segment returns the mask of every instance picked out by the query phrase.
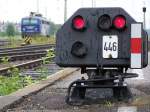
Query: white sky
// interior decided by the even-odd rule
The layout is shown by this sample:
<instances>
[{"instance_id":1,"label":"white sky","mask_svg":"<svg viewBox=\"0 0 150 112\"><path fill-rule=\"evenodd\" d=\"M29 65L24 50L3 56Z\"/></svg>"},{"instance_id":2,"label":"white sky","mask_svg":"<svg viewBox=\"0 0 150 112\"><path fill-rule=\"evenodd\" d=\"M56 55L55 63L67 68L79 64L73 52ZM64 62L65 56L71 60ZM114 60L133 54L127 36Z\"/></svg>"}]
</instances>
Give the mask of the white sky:
<instances>
[{"instance_id":1,"label":"white sky","mask_svg":"<svg viewBox=\"0 0 150 112\"><path fill-rule=\"evenodd\" d=\"M18 22L20 21L22 17L30 15L29 14L29 12L38 10L37 9L37 0L0 0L0 21L7 21L14 22ZM143 5L147 6L146 22L147 28L150 28L150 0L94 0L95 2L95 7L121 7L123 8L132 16L138 21L140 22L143 21L143 16L142 9ZM39 9L40 13L41 13L52 21L56 23L61 23L62 25L64 18L64 0L39 0ZM68 0L68 19L78 8L83 7L91 7L92 5L92 0ZM46 13L47 11L47 15Z\"/></svg>"}]
</instances>

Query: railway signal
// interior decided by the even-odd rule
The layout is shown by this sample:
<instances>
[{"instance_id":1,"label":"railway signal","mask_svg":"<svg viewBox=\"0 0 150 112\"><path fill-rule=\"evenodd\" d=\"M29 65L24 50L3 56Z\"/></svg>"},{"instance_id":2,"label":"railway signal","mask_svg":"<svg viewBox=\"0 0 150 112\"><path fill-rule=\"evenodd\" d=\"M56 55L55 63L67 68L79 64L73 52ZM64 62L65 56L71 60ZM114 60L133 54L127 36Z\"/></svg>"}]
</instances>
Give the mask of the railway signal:
<instances>
[{"instance_id":1,"label":"railway signal","mask_svg":"<svg viewBox=\"0 0 150 112\"><path fill-rule=\"evenodd\" d=\"M148 63L148 59L147 44L148 40L146 31L143 28L143 24L135 21L124 9L120 8L82 8L77 11L61 28L57 33L56 46L56 62L59 66L64 67L81 67L81 73L87 73L88 79L86 80L83 78L74 82L69 86L67 98L66 102L70 104L75 102L83 100L86 95L86 90L90 88L113 88L114 97L121 99L129 98L132 97L126 84L124 84L124 79L127 78L137 77L139 74L131 73L127 73L127 68L142 68L146 67Z\"/></svg>"}]
</instances>

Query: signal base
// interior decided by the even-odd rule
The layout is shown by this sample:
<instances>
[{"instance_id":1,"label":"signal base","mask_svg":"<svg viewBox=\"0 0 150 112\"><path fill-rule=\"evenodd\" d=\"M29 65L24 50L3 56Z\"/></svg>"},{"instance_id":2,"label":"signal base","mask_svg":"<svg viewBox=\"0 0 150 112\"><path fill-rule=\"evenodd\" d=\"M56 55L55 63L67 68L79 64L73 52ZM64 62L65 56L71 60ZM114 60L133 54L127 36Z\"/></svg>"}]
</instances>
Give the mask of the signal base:
<instances>
[{"instance_id":1,"label":"signal base","mask_svg":"<svg viewBox=\"0 0 150 112\"><path fill-rule=\"evenodd\" d=\"M105 77L97 76L98 71L97 73L95 70L89 70L94 72L91 72L92 76L90 75L89 74L89 78L85 80L82 76L82 78L75 81L70 84L68 90L66 98L66 103L70 105L83 105L85 102L86 95L86 91L87 89L100 88L108 88L112 89L113 93L113 98L119 101L127 101L132 98L132 94L130 90L127 85L127 84L124 83L124 78L130 78L139 76L137 74L129 73L119 73L119 75L111 77L108 77L109 76L110 76L107 71L104 76ZM116 74L116 69L114 73ZM107 78L106 76L105 76L107 73ZM92 74L96 73L95 74L95 75ZM108 71L110 70L105 70ZM112 71L111 73L113 73Z\"/></svg>"}]
</instances>

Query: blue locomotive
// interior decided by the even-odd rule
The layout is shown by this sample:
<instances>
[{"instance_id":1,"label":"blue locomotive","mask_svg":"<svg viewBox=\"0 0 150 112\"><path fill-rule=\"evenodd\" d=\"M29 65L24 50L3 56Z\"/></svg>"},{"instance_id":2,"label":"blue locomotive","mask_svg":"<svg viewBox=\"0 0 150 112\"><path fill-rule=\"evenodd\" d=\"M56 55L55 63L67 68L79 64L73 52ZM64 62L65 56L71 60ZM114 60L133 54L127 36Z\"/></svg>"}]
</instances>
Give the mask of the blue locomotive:
<instances>
[{"instance_id":1,"label":"blue locomotive","mask_svg":"<svg viewBox=\"0 0 150 112\"><path fill-rule=\"evenodd\" d=\"M21 28L22 36L23 38L37 36L45 36L49 37L50 35L50 23L46 18L42 17L42 16L41 14L37 14L31 13L30 16L22 18L21 23Z\"/></svg>"}]
</instances>

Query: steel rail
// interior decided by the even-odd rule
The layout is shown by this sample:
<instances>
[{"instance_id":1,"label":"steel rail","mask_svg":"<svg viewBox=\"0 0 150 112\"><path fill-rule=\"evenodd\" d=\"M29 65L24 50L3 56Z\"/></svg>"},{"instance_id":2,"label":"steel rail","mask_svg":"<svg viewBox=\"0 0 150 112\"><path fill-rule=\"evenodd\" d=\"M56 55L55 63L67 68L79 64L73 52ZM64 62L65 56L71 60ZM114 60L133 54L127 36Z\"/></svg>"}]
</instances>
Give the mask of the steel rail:
<instances>
[{"instance_id":1,"label":"steel rail","mask_svg":"<svg viewBox=\"0 0 150 112\"><path fill-rule=\"evenodd\" d=\"M10 74L9 71L10 70L13 68L23 69L28 68L28 69L31 68L36 67L42 64L43 63L43 59L39 58L41 59L38 59L26 62L19 64L14 65L12 66L1 68L0 67L0 72L1 74L0 75L8 76ZM45 60L52 60L50 59L52 58L49 57L45 58Z\"/></svg>"}]
</instances>

